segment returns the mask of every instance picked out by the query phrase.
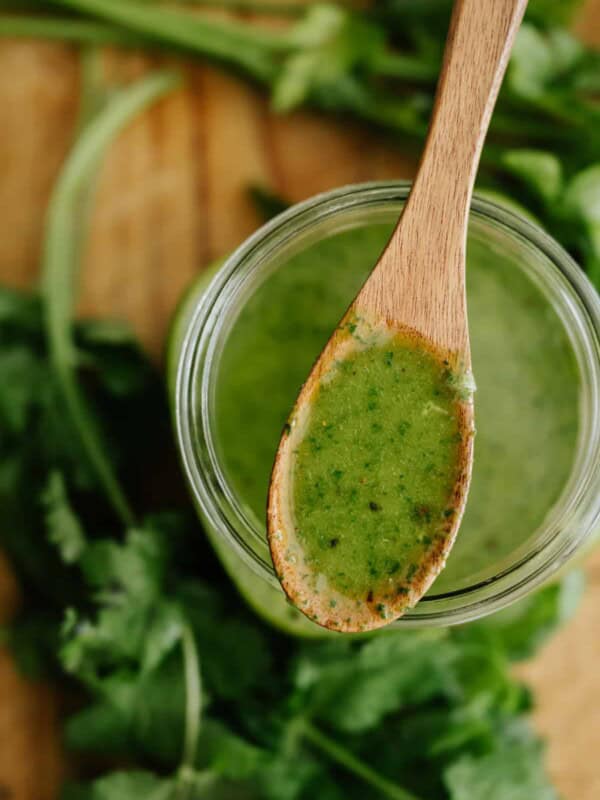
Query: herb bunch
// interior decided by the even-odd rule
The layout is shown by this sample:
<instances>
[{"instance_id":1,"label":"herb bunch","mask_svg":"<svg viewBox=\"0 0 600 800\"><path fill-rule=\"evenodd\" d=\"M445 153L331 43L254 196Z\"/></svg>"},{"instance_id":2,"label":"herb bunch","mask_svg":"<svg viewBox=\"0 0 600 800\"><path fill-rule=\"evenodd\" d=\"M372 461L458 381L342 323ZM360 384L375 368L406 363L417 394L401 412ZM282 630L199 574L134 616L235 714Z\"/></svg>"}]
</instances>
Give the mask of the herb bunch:
<instances>
[{"instance_id":1,"label":"herb bunch","mask_svg":"<svg viewBox=\"0 0 600 800\"><path fill-rule=\"evenodd\" d=\"M77 711L65 720L65 739L72 751L88 754L79 779L64 789L67 800L305 800L316 795L321 800L551 800L557 796L543 769L543 748L526 720L533 698L509 672L512 662L529 656L574 610L582 589L578 573L486 621L453 630L388 632L375 638L305 641L288 638L263 624L244 607L205 542L177 486L164 487L164 464L172 464L164 383L124 326L107 320L73 322L75 282L93 172L106 147L130 119L177 84L177 77L162 73L83 105L95 111L81 121L79 136L59 178L49 209L40 294L0 289L0 538L26 591L22 610L4 636L27 674L50 676L81 698ZM226 62L266 85L280 111L306 102L327 110L353 114L416 141L422 137L434 86L448 1L385 0L364 13L337 6L313 6L283 34L190 13L180 7L132 0L31 0L32 15L0 15L0 32L55 36L85 42L173 48ZM512 191L596 271L600 244L593 203L600 186L595 120L593 69L597 56L574 42L559 25L568 3L534 0L526 36L533 36L539 50L518 49L488 155L486 179L492 188ZM585 147L571 149L579 131L585 131Z\"/></svg>"},{"instance_id":2,"label":"herb bunch","mask_svg":"<svg viewBox=\"0 0 600 800\"><path fill-rule=\"evenodd\" d=\"M265 88L271 97L273 110L283 113L305 104L331 114L349 115L390 133L401 145L419 147L427 128L452 0L380 0L360 11L345 3L312 3L305 8L244 0L210 0L164 3L147 0L13 0L0 0L0 35L40 36L84 43L167 49L184 55L209 59L235 70ZM600 78L600 53L580 43L565 27L580 4L578 0L531 0L528 16L519 35L485 148L480 185L519 201L570 250L600 285L600 235L597 209L600 196ZM192 7L200 5L246 9L259 20L222 19ZM259 19L276 15L291 17L283 27L272 28Z\"/></svg>"},{"instance_id":3,"label":"herb bunch","mask_svg":"<svg viewBox=\"0 0 600 800\"><path fill-rule=\"evenodd\" d=\"M201 536L197 523L183 504L154 509L144 486L149 461L157 468L168 442L163 385L125 329L110 322L81 322L73 328L78 361L76 374L123 492L129 498L135 522L123 526L65 408L58 377L49 354L45 300L5 289L0 292L1 367L0 522L3 540L25 589L26 602L5 636L23 670L29 675L51 677L80 697L79 710L67 717L63 736L70 751L98 759L89 777L64 788L65 800L179 800L302 800L309 797L408 800L488 800L489 787L494 786L494 800L548 800L557 797L543 768L543 747L526 722L532 699L528 690L511 676L510 663L529 656L575 609L583 586L578 573L488 620L459 629L391 632L367 639L295 640L271 630L244 607Z\"/></svg>"}]
</instances>

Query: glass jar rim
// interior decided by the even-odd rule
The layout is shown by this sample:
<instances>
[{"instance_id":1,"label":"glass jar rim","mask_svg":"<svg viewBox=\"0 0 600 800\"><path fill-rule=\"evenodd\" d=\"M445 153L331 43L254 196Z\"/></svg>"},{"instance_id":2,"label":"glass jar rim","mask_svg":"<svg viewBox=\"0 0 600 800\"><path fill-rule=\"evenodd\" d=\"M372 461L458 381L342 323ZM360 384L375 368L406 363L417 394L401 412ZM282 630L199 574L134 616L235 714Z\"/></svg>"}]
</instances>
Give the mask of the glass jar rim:
<instances>
[{"instance_id":1,"label":"glass jar rim","mask_svg":"<svg viewBox=\"0 0 600 800\"><path fill-rule=\"evenodd\" d=\"M209 418L214 396L214 370L218 354L214 346L227 308L237 299L250 271L255 271L292 240L338 214L405 202L411 184L403 180L355 184L321 194L288 209L257 231L229 257L207 287L192 314L183 339L176 376L175 399L176 431L184 470L196 502L217 531L257 575L278 587L278 582L269 559L265 536L253 523L229 487L217 455ZM471 214L532 248L546 260L552 279L560 282L559 293L568 320L561 314L563 325L571 324L569 334L581 372L582 418L577 457L570 480L541 540L530 552L498 574L467 587L426 597L395 625L444 625L464 622L501 609L548 580L582 547L600 523L600 334L600 299L586 276L569 255L543 229L499 204L476 195L472 204Z\"/></svg>"}]
</instances>

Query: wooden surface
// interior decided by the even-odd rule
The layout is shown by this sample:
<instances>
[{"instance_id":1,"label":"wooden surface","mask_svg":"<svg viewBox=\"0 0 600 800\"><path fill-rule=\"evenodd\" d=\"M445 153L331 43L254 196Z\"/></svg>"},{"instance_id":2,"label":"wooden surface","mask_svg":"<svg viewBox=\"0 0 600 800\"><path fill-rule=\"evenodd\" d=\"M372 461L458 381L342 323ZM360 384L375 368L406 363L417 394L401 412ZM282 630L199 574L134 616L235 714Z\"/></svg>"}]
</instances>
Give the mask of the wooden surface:
<instances>
[{"instance_id":1,"label":"wooden surface","mask_svg":"<svg viewBox=\"0 0 600 800\"><path fill-rule=\"evenodd\" d=\"M169 317L183 287L208 261L227 252L253 230L258 222L244 192L249 183L262 183L295 201L344 183L377 178L412 176L412 161L355 125L327 123L307 113L279 119L270 116L265 100L243 84L210 68L191 69L186 87L164 101L129 128L109 155L98 185L82 283L81 312L128 317L150 351L159 358ZM58 168L68 148L77 111L78 65L76 50L56 44L0 42L0 281L26 286L36 279L45 205ZM599 800L600 772L596 759L600 733L600 553L589 561L589 589L577 617L533 662L520 670L536 691L539 706L535 716L538 727L550 740L550 770L566 800ZM8 655L0 650L0 800L54 800L62 772L62 757L58 734L58 703L51 689L29 685L16 674ZM18 602L18 591L7 564L0 558L0 620L8 618ZM106 69L120 75L136 75L155 63L140 55L106 55ZM578 26L583 35L600 43L600 0L591 0Z\"/></svg>"}]
</instances>

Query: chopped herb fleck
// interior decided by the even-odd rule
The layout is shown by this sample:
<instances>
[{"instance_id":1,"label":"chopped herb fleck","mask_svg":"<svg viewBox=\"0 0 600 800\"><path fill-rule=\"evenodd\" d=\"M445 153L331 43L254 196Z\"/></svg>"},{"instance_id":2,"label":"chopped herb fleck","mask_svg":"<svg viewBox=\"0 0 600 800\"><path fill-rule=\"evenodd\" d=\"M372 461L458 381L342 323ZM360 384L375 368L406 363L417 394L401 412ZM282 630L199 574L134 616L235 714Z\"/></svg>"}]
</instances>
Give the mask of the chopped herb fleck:
<instances>
[{"instance_id":1,"label":"chopped herb fleck","mask_svg":"<svg viewBox=\"0 0 600 800\"><path fill-rule=\"evenodd\" d=\"M417 504L413 506L412 515L414 521L425 524L429 524L431 522L432 516L431 510L428 506L421 504Z\"/></svg>"}]
</instances>

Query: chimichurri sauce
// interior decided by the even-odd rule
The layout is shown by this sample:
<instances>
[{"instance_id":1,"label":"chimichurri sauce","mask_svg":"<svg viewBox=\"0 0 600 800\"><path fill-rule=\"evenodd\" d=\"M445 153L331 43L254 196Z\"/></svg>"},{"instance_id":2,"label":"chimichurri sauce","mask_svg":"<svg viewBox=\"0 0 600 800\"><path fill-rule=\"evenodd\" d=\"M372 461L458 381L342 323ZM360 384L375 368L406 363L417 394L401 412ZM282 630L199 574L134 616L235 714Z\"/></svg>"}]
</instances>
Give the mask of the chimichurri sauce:
<instances>
[{"instance_id":1,"label":"chimichurri sauce","mask_svg":"<svg viewBox=\"0 0 600 800\"><path fill-rule=\"evenodd\" d=\"M518 268L505 264L505 256L497 257L487 242L470 239L467 275L473 370L477 380L475 452L472 483L463 522L446 568L433 585L433 593L454 589L491 574L534 533L557 500L571 470L577 438L579 379L572 351L560 321L538 289ZM269 476L283 425L311 366L369 272L391 231L387 224L350 230L308 247L267 279L246 305L229 336L223 354L217 386L217 440L231 487L260 524L264 524ZM366 490L360 501L377 503L381 512L363 506L361 512L374 530L392 511L384 495L368 497ZM385 555L380 556L375 568L385 571ZM423 489L426 482L422 471L417 479ZM415 488L414 505L421 503ZM422 470L431 462L423 459ZM377 458L372 447L368 456Z\"/></svg>"}]
</instances>

